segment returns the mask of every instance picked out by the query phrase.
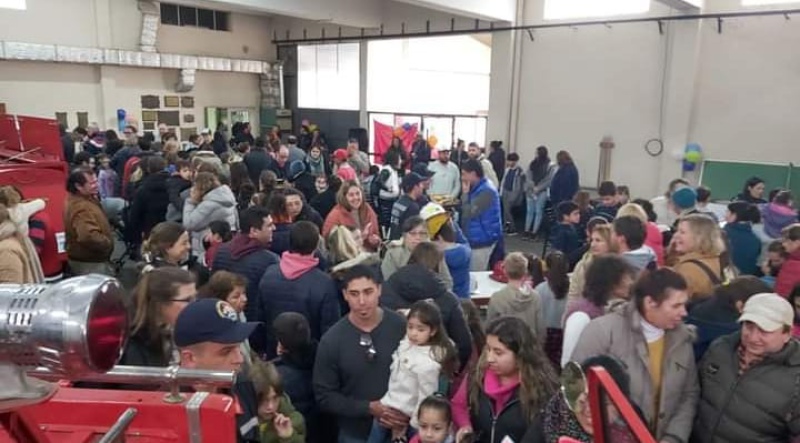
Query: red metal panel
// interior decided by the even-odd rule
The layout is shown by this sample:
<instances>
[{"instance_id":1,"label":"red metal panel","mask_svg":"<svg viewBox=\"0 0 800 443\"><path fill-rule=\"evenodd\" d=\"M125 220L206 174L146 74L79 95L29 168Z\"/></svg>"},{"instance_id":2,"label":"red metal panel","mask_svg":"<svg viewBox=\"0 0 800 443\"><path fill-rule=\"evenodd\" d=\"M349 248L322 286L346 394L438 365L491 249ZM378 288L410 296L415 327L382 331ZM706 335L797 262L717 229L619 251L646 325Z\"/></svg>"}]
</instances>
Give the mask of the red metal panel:
<instances>
[{"instance_id":1,"label":"red metal panel","mask_svg":"<svg viewBox=\"0 0 800 443\"><path fill-rule=\"evenodd\" d=\"M25 153L24 158L36 161L50 160L63 161L63 152L57 120L26 116L7 115L0 115L0 149L3 150L0 157L5 158Z\"/></svg>"},{"instance_id":2,"label":"red metal panel","mask_svg":"<svg viewBox=\"0 0 800 443\"><path fill-rule=\"evenodd\" d=\"M27 418L38 425L51 443L87 443L96 441L97 437L106 433L124 411L132 407L138 412L124 435L128 443L186 443L191 441L186 403L172 404L164 402L164 392L149 392L61 388L50 401L26 408L23 412ZM200 406L201 435L204 442L225 443L234 443L236 439L235 402L231 397L218 394L210 394ZM0 431L0 443L16 442L7 433ZM185 394L188 401L192 394Z\"/></svg>"},{"instance_id":3,"label":"red metal panel","mask_svg":"<svg viewBox=\"0 0 800 443\"><path fill-rule=\"evenodd\" d=\"M25 199L43 198L47 200L45 210L53 234L45 239L46 244L42 253L42 265L45 275L54 275L59 273L67 259L65 252L58 253L56 234L64 232L64 211L67 199L66 182L68 172L67 163L56 161L42 161L24 165L16 164L0 164L0 185L13 185L21 191Z\"/></svg>"},{"instance_id":4,"label":"red metal panel","mask_svg":"<svg viewBox=\"0 0 800 443\"><path fill-rule=\"evenodd\" d=\"M587 374L592 418L594 443L615 443L606 439L605 421L603 417L603 404L601 392L615 405L620 414L627 424L629 429L640 443L657 443L628 400L605 369L601 367L590 367Z\"/></svg>"}]
</instances>

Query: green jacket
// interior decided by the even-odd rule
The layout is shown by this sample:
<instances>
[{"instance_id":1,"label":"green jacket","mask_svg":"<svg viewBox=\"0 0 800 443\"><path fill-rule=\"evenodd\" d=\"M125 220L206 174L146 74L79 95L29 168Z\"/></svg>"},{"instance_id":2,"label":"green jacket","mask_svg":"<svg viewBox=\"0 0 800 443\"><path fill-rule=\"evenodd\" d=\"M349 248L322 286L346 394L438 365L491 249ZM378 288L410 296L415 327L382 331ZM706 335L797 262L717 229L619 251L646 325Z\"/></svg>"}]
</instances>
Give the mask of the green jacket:
<instances>
[{"instance_id":1,"label":"green jacket","mask_svg":"<svg viewBox=\"0 0 800 443\"><path fill-rule=\"evenodd\" d=\"M272 422L260 422L259 427L260 443L305 443L306 437L306 430L303 417L293 406L288 396L284 394L279 404L278 412L286 416L291 419L294 431L293 435L287 439L281 439L278 435L276 430Z\"/></svg>"},{"instance_id":2,"label":"green jacket","mask_svg":"<svg viewBox=\"0 0 800 443\"><path fill-rule=\"evenodd\" d=\"M737 348L740 342L740 332L718 338L707 350L698 367L701 384L701 396L698 406L698 413L693 430L693 442L700 443L754 442L765 443L789 442L800 436L800 342L792 338L783 349L753 366L740 377L738 373L738 357Z\"/></svg>"}]
</instances>

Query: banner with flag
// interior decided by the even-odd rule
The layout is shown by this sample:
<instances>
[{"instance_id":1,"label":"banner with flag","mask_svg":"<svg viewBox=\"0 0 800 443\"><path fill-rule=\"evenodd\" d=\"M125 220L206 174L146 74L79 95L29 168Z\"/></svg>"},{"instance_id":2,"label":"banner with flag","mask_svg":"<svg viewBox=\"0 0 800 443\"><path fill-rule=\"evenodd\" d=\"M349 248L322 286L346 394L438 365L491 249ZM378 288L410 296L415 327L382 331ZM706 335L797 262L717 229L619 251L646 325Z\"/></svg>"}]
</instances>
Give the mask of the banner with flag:
<instances>
[{"instance_id":1,"label":"banner with flag","mask_svg":"<svg viewBox=\"0 0 800 443\"><path fill-rule=\"evenodd\" d=\"M391 145L392 139L396 136L401 139L405 152L408 154L419 130L417 124L408 124L395 128L391 126L374 121L374 153L375 157L374 162L377 164L382 164L384 155Z\"/></svg>"}]
</instances>

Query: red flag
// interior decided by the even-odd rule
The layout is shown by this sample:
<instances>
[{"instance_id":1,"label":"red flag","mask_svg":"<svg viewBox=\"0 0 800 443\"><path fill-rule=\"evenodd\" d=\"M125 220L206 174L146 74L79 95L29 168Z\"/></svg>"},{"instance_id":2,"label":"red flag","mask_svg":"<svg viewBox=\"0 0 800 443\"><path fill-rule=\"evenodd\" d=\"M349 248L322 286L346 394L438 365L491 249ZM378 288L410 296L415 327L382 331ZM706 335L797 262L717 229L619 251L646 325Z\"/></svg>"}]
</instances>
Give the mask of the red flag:
<instances>
[{"instance_id":1,"label":"red flag","mask_svg":"<svg viewBox=\"0 0 800 443\"><path fill-rule=\"evenodd\" d=\"M390 146L396 130L391 126L374 121L374 144L375 164L383 164L383 156ZM404 149L407 154L409 153L412 145L418 132L418 128L417 124L412 124L409 130L403 130L401 138Z\"/></svg>"}]
</instances>

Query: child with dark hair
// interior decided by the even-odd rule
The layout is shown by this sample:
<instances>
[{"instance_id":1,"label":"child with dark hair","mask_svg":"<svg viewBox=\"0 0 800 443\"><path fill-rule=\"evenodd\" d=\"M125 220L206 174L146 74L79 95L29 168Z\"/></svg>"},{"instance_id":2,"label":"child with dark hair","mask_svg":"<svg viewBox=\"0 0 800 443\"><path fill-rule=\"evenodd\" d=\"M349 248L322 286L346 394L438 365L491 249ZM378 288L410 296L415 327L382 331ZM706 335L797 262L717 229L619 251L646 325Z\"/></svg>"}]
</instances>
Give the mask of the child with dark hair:
<instances>
[{"instance_id":1,"label":"child with dark hair","mask_svg":"<svg viewBox=\"0 0 800 443\"><path fill-rule=\"evenodd\" d=\"M554 226L550 238L551 248L563 252L566 256L570 258L570 263L575 264L580 258L578 255L573 261L572 254L579 255L580 245L576 227L580 220L580 212L578 206L570 200L559 204L557 208L557 215L559 223Z\"/></svg>"},{"instance_id":2,"label":"child with dark hair","mask_svg":"<svg viewBox=\"0 0 800 443\"><path fill-rule=\"evenodd\" d=\"M312 383L313 367L316 354L317 344L311 337L310 326L307 319L302 314L295 312L286 312L277 316L272 325L277 344L277 358L272 361L280 376L285 393L291 398L294 405L303 416L308 430L306 441L310 443L316 443L322 441L323 435L320 431L320 413L314 395Z\"/></svg>"},{"instance_id":3,"label":"child with dark hair","mask_svg":"<svg viewBox=\"0 0 800 443\"><path fill-rule=\"evenodd\" d=\"M584 247L588 242L587 226L593 215L594 209L589 192L585 191L578 191L572 201L578 206L580 213L580 220L577 227L579 240Z\"/></svg>"},{"instance_id":4,"label":"child with dark hair","mask_svg":"<svg viewBox=\"0 0 800 443\"><path fill-rule=\"evenodd\" d=\"M545 351L554 367L560 367L562 346L563 346L563 332L562 319L566 310L567 296L570 287L569 264L567 257L560 252L555 251L548 254L545 259L546 269L546 280L535 287L535 291L539 296L544 327L546 332L544 343Z\"/></svg>"},{"instance_id":5,"label":"child with dark hair","mask_svg":"<svg viewBox=\"0 0 800 443\"><path fill-rule=\"evenodd\" d=\"M616 189L617 196L616 201L617 205L620 206L627 204L631 199L629 186L625 185L618 185Z\"/></svg>"},{"instance_id":6,"label":"child with dark hair","mask_svg":"<svg viewBox=\"0 0 800 443\"><path fill-rule=\"evenodd\" d=\"M742 201L737 201L728 205L728 212L726 216L726 224L724 228L730 247L731 260L742 275L755 275L758 271L758 259L761 254L762 243L753 231L753 225L760 222L760 212L755 205Z\"/></svg>"},{"instance_id":7,"label":"child with dark hair","mask_svg":"<svg viewBox=\"0 0 800 443\"><path fill-rule=\"evenodd\" d=\"M761 271L763 275L762 279L771 286L774 286L775 279L788 256L783 244L780 240L775 240L768 244L766 251L766 256L761 268Z\"/></svg>"},{"instance_id":8,"label":"child with dark hair","mask_svg":"<svg viewBox=\"0 0 800 443\"><path fill-rule=\"evenodd\" d=\"M206 266L210 269L212 269L213 259L220 245L231 240L233 236L230 225L227 221L221 220L217 220L209 223L209 232L204 240L205 256L205 260Z\"/></svg>"},{"instance_id":9,"label":"child with dark hair","mask_svg":"<svg viewBox=\"0 0 800 443\"><path fill-rule=\"evenodd\" d=\"M700 186L695 189L697 195L696 210L700 213L707 215L711 217L717 222L718 220L717 216L707 207L710 201L711 195L711 191L708 187L704 186Z\"/></svg>"},{"instance_id":10,"label":"child with dark hair","mask_svg":"<svg viewBox=\"0 0 800 443\"><path fill-rule=\"evenodd\" d=\"M598 193L600 197L599 204L595 207L594 216L598 216L603 218L610 222L616 217L618 211L621 206L618 201L617 192L617 188L614 182L610 181L603 181L598 188Z\"/></svg>"}]
</instances>

